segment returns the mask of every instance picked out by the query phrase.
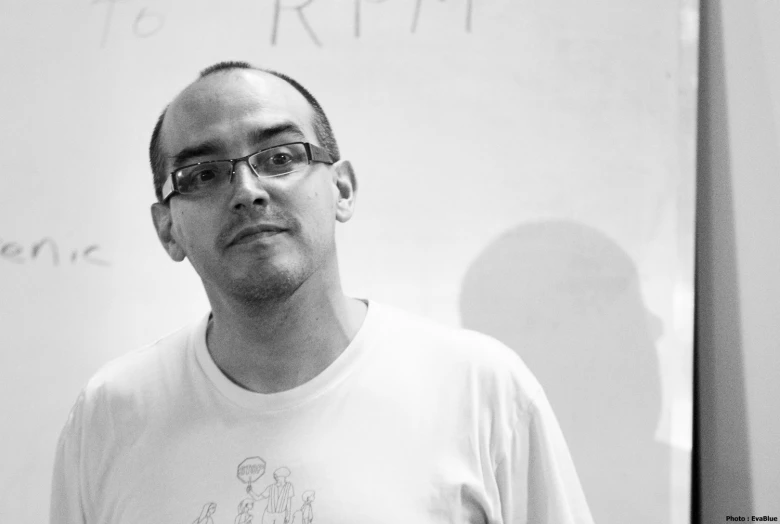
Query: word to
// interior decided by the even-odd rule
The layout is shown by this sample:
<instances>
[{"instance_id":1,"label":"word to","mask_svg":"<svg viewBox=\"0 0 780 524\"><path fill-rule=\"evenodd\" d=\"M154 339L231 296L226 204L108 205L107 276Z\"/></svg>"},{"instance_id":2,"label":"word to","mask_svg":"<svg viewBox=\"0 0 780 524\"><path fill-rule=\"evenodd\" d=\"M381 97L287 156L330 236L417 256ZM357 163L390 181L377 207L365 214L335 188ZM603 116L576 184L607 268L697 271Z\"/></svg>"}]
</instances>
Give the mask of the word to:
<instances>
[{"instance_id":1,"label":"word to","mask_svg":"<svg viewBox=\"0 0 780 524\"><path fill-rule=\"evenodd\" d=\"M279 33L282 19L295 18L315 46L322 47L322 42L317 34L316 27L309 18L310 14L307 10L315 3L319 4L322 0L304 0L297 5L283 5L284 0L273 0L273 14L270 18L270 44L276 47L279 37ZM138 38L147 38L161 31L165 23L166 15L145 6L137 10L130 26L131 33ZM100 47L105 47L115 13L116 3L125 3L125 0L92 0L92 4L107 3L107 7ZM388 0L354 0L354 6L352 16L352 31L355 38L361 38L362 10L364 3L377 4L384 3ZM423 9L423 4L428 3L433 0L413 0L414 4L410 9L408 27L411 34L416 33ZM465 3L463 14L463 27L466 33L471 33L474 7L474 0L458 0ZM442 2L453 0L436 0Z\"/></svg>"},{"instance_id":2,"label":"word to","mask_svg":"<svg viewBox=\"0 0 780 524\"><path fill-rule=\"evenodd\" d=\"M57 243L52 239L47 237L27 245L17 242L0 240L0 259L11 263L22 264L39 260L43 262L50 263L54 266L59 266L61 262L71 264L81 263L102 266L110 266L109 262L99 256L100 245L94 244L82 248L61 250Z\"/></svg>"}]
</instances>

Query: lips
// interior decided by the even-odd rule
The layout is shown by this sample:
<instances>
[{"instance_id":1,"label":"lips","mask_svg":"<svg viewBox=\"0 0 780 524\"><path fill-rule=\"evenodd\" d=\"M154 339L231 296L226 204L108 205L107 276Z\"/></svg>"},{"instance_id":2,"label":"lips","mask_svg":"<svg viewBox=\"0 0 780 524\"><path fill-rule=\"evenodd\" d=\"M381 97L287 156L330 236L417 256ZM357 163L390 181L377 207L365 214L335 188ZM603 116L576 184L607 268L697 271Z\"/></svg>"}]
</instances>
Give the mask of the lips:
<instances>
[{"instance_id":1,"label":"lips","mask_svg":"<svg viewBox=\"0 0 780 524\"><path fill-rule=\"evenodd\" d=\"M248 243L258 239L273 236L286 230L282 227L270 224L262 224L243 228L235 234L228 245L232 245Z\"/></svg>"}]
</instances>

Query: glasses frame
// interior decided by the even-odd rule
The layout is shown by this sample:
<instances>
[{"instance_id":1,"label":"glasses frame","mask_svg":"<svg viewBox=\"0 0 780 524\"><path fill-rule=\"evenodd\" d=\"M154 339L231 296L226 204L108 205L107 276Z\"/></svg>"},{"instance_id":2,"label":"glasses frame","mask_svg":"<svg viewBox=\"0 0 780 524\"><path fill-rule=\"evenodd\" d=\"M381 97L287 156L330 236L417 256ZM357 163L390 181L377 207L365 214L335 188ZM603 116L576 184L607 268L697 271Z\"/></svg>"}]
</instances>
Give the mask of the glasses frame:
<instances>
[{"instance_id":1,"label":"glasses frame","mask_svg":"<svg viewBox=\"0 0 780 524\"><path fill-rule=\"evenodd\" d=\"M297 144L303 145L307 155L307 165L311 165L312 162L316 162L328 164L333 164L334 161L330 154L323 148L308 142L297 141L277 145L259 150L240 158L213 160L189 164L179 168L169 173L161 191L163 203L167 202L168 199L175 194L179 194L177 173L189 168L205 164L231 162L231 172L229 182L231 184L235 173L236 164L242 161L246 161L251 171L259 178L275 178L281 176L285 176L296 171L293 171L278 175L260 175L251 165L248 161L249 158L260 153L276 148Z\"/></svg>"}]
</instances>

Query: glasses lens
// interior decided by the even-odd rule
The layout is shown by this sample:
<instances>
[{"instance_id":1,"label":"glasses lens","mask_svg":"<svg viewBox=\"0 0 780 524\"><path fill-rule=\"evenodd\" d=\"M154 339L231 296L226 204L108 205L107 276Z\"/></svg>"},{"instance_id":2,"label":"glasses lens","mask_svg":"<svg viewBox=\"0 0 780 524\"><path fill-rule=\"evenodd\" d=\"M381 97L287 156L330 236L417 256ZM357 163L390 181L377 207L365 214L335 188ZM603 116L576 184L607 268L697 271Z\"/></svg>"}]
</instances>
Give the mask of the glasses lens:
<instances>
[{"instance_id":1,"label":"glasses lens","mask_svg":"<svg viewBox=\"0 0 780 524\"><path fill-rule=\"evenodd\" d=\"M258 176L271 177L285 175L301 169L308 165L308 158L304 144L297 143L278 146L258 153L252 156L248 160L249 164Z\"/></svg>"},{"instance_id":2,"label":"glasses lens","mask_svg":"<svg viewBox=\"0 0 780 524\"><path fill-rule=\"evenodd\" d=\"M231 162L210 162L204 164L188 167L177 172L177 183L179 192L183 194L189 194L210 191L219 186L225 183L229 180L232 166Z\"/></svg>"}]
</instances>

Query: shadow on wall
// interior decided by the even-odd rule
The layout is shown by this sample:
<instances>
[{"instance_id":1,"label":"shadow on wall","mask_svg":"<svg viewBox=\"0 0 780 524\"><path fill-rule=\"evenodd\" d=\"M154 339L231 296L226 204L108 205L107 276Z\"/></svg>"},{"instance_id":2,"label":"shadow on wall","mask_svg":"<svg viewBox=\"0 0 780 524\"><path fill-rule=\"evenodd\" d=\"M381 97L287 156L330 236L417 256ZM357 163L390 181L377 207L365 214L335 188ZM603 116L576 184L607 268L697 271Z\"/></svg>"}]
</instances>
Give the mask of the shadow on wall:
<instances>
[{"instance_id":1,"label":"shadow on wall","mask_svg":"<svg viewBox=\"0 0 780 524\"><path fill-rule=\"evenodd\" d=\"M515 350L541 382L554 409L568 443L595 521L600 524L663 524L669 522L670 450L653 439L661 404L659 367L654 345L662 330L660 320L649 312L642 301L637 270L627 253L603 234L589 226L565 221L549 221L517 226L489 245L469 267L461 289L460 307L462 326L493 336Z\"/></svg>"}]
</instances>

